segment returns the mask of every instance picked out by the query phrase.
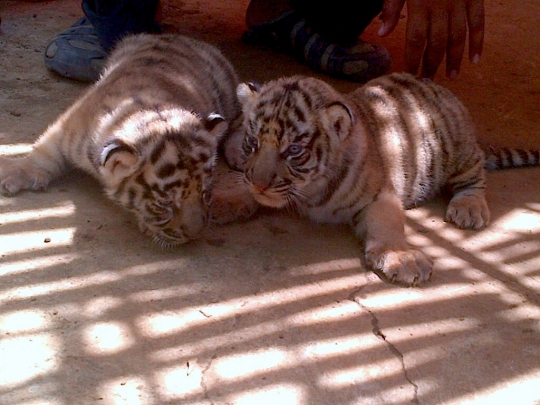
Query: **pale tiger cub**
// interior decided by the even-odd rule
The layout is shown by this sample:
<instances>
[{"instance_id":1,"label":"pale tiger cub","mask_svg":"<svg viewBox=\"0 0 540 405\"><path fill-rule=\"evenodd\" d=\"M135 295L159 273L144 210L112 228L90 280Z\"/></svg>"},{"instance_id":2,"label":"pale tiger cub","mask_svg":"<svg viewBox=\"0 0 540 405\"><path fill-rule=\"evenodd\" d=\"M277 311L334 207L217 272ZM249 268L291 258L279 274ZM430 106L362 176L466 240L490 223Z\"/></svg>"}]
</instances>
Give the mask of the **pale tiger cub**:
<instances>
[{"instance_id":1,"label":"pale tiger cub","mask_svg":"<svg viewBox=\"0 0 540 405\"><path fill-rule=\"evenodd\" d=\"M413 207L431 198L446 186L453 194L445 218L461 228L480 229L489 223L490 215L485 197L484 154L476 143L470 116L461 102L447 90L429 81L423 81L406 74L391 74L371 81L348 95L343 95L321 80L302 77L283 78L267 83L259 89L253 85L241 84L237 91L243 107L247 132L244 143L245 162L240 162L244 167L246 181L254 197L260 204L276 208L291 207L318 222L350 224L365 243L366 263L384 274L390 281L413 285L430 280L433 262L421 252L408 247L404 235L404 208ZM507 163L513 166L539 164L539 155L523 152L512 155L503 153L489 162L495 167Z\"/></svg>"},{"instance_id":2,"label":"pale tiger cub","mask_svg":"<svg viewBox=\"0 0 540 405\"><path fill-rule=\"evenodd\" d=\"M25 189L42 190L70 164L88 172L102 182L107 196L136 215L141 231L150 235L156 243L165 246L181 244L198 236L207 223L211 199L213 173L216 163L219 139L228 129L229 123L241 124L241 110L236 96L237 76L231 64L215 47L201 41L178 35L143 35L130 36L123 40L111 55L101 78L46 130L33 146L31 153L18 160L0 159L0 192L12 194ZM237 197L243 193L235 177L229 188L238 187ZM241 197L232 202L241 204Z\"/></svg>"}]
</instances>

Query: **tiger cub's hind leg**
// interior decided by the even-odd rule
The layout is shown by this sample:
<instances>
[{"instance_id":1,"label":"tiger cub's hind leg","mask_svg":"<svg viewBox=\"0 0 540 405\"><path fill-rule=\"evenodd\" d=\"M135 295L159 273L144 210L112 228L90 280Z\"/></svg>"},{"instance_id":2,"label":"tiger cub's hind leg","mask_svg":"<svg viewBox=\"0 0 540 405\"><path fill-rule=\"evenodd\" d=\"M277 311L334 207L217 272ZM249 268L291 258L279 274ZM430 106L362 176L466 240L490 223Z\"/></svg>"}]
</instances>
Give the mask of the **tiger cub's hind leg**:
<instances>
[{"instance_id":1,"label":"tiger cub's hind leg","mask_svg":"<svg viewBox=\"0 0 540 405\"><path fill-rule=\"evenodd\" d=\"M65 160L58 146L57 137L52 131L47 131L34 146L32 150L28 155L21 158L10 158L0 157L0 194L15 194L20 191L25 190L41 190L46 189L50 182L63 171L65 164Z\"/></svg>"},{"instance_id":2,"label":"tiger cub's hind leg","mask_svg":"<svg viewBox=\"0 0 540 405\"><path fill-rule=\"evenodd\" d=\"M451 178L449 183L453 196L448 206L446 213L446 221L453 223L460 228L467 229L481 229L488 225L490 218L490 213L485 196L485 186L486 188L485 173L483 167L483 160L479 160L475 165L462 173Z\"/></svg>"},{"instance_id":3,"label":"tiger cub's hind leg","mask_svg":"<svg viewBox=\"0 0 540 405\"><path fill-rule=\"evenodd\" d=\"M47 170L47 166L55 166L54 162L44 161L40 162L42 157L31 154L23 158L16 159L0 158L0 193L5 194L15 194L23 190L45 190L54 177L53 173L60 172L56 168L52 167L53 170Z\"/></svg>"},{"instance_id":4,"label":"tiger cub's hind leg","mask_svg":"<svg viewBox=\"0 0 540 405\"><path fill-rule=\"evenodd\" d=\"M465 229L472 229L476 230L481 229L488 225L490 217L490 213L484 194L483 190L465 190L454 195L450 202L446 212L446 221L453 223L460 228Z\"/></svg>"}]
</instances>

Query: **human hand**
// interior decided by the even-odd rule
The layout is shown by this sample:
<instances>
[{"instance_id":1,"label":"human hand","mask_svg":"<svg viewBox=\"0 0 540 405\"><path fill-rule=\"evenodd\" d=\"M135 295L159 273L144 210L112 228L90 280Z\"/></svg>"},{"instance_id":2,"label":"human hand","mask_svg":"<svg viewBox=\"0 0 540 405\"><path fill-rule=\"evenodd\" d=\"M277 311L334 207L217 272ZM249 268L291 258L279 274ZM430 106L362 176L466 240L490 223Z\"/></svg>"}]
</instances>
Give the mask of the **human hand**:
<instances>
[{"instance_id":1,"label":"human hand","mask_svg":"<svg viewBox=\"0 0 540 405\"><path fill-rule=\"evenodd\" d=\"M459 73L464 51L468 29L469 35L469 60L476 64L479 60L483 49L484 27L484 0L407 0L407 19L405 53L405 68L409 73L417 74L422 60L421 76L433 78L446 53L446 75L453 80ZM379 30L378 35L385 36L391 33L397 25L405 0L384 0L383 7L380 17L383 23Z\"/></svg>"}]
</instances>

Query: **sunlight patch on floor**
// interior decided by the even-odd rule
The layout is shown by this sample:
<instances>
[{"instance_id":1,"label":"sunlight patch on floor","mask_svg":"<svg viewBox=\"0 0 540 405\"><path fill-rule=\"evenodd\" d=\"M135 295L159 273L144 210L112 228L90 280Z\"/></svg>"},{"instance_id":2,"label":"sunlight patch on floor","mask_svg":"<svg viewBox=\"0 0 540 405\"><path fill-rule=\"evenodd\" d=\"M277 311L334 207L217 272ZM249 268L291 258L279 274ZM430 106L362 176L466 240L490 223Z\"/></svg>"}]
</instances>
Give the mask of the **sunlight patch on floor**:
<instances>
[{"instance_id":1,"label":"sunlight patch on floor","mask_svg":"<svg viewBox=\"0 0 540 405\"><path fill-rule=\"evenodd\" d=\"M136 292L130 295L129 298L132 302L141 303L171 299L178 299L179 297L190 296L204 287L204 284L200 283L189 283L191 284L158 289L144 290Z\"/></svg>"},{"instance_id":2,"label":"sunlight patch on floor","mask_svg":"<svg viewBox=\"0 0 540 405\"><path fill-rule=\"evenodd\" d=\"M0 236L0 255L27 253L28 251L47 250L53 243L55 247L63 247L72 245L74 235L76 231L75 227L64 228L46 229L34 231L12 233L6 234Z\"/></svg>"},{"instance_id":3,"label":"sunlight patch on floor","mask_svg":"<svg viewBox=\"0 0 540 405\"><path fill-rule=\"evenodd\" d=\"M29 153L32 149L33 144L29 143L19 143L15 144L0 145L0 156L13 157ZM4 133L0 133L0 138L8 138Z\"/></svg>"},{"instance_id":4,"label":"sunlight patch on floor","mask_svg":"<svg viewBox=\"0 0 540 405\"><path fill-rule=\"evenodd\" d=\"M476 330L480 325L480 321L473 318L454 318L456 317L431 321L432 322L410 323L403 327L399 326L393 327L384 327L384 333L392 337L392 343L405 342L410 340L409 330L414 330L414 334L423 338L441 336L446 334L459 333Z\"/></svg>"},{"instance_id":5,"label":"sunlight patch on floor","mask_svg":"<svg viewBox=\"0 0 540 405\"><path fill-rule=\"evenodd\" d=\"M67 202L60 206L30 210L20 210L9 212L2 212L0 221L3 226L10 224L14 224L43 219L48 217L57 218L65 218L74 214L76 208L72 202Z\"/></svg>"},{"instance_id":6,"label":"sunlight patch on floor","mask_svg":"<svg viewBox=\"0 0 540 405\"><path fill-rule=\"evenodd\" d=\"M523 375L518 378L503 382L494 387L477 391L470 395L452 400L440 405L507 405L511 404L522 405L536 405L540 404L540 367L536 371L527 375Z\"/></svg>"},{"instance_id":7,"label":"sunlight patch on floor","mask_svg":"<svg viewBox=\"0 0 540 405\"><path fill-rule=\"evenodd\" d=\"M49 333L34 333L20 336L11 336L3 334L0 344L0 365L9 365L9 367L4 366L0 367L0 387L13 387L52 372L57 369L59 359L57 356L55 337Z\"/></svg>"},{"instance_id":8,"label":"sunlight patch on floor","mask_svg":"<svg viewBox=\"0 0 540 405\"><path fill-rule=\"evenodd\" d=\"M293 384L282 383L278 385L271 385L251 390L231 397L227 399L236 405L251 405L255 404L260 405L308 405L305 400L304 388Z\"/></svg>"},{"instance_id":9,"label":"sunlight patch on floor","mask_svg":"<svg viewBox=\"0 0 540 405\"><path fill-rule=\"evenodd\" d=\"M106 399L105 403L108 405L152 405L156 403L152 399L148 393L151 392L146 381L142 377L131 375L108 381L102 385L98 392L100 392L102 396L96 403L103 403L103 400Z\"/></svg>"},{"instance_id":10,"label":"sunlight patch on floor","mask_svg":"<svg viewBox=\"0 0 540 405\"><path fill-rule=\"evenodd\" d=\"M375 350L380 344L380 340L372 339L373 335L370 330L369 335L356 334L351 336L334 337L330 339L322 339L320 338L316 341L306 342L304 347L301 352L305 359L315 358L320 360L333 358L339 356L348 355L346 354L352 355L360 351L364 351ZM362 340L363 336L367 339Z\"/></svg>"},{"instance_id":11,"label":"sunlight patch on floor","mask_svg":"<svg viewBox=\"0 0 540 405\"><path fill-rule=\"evenodd\" d=\"M330 272L352 270L362 268L360 257L356 258L352 258L338 259L319 263L315 263L306 265L293 267L288 270L291 275L296 276L322 274Z\"/></svg>"},{"instance_id":12,"label":"sunlight patch on floor","mask_svg":"<svg viewBox=\"0 0 540 405\"><path fill-rule=\"evenodd\" d=\"M179 333L193 327L200 326L239 315L253 313L253 311L262 311L266 308L274 308L276 301L283 305L312 297L318 297L323 290L326 295L338 291L342 291L355 285L358 279L357 273L347 276L299 285L259 294L258 294L255 301L252 296L239 297L231 300L225 300L218 303L186 308L180 311L170 311L140 316L138 323L140 329L145 331L148 337L159 337Z\"/></svg>"},{"instance_id":13,"label":"sunlight patch on floor","mask_svg":"<svg viewBox=\"0 0 540 405\"><path fill-rule=\"evenodd\" d=\"M538 231L540 228L540 217L537 215L540 210L540 203L528 203L524 205L529 208L516 208L511 210L502 217L498 219L497 223L498 227L505 229L516 230L522 229L523 230Z\"/></svg>"},{"instance_id":14,"label":"sunlight patch on floor","mask_svg":"<svg viewBox=\"0 0 540 405\"><path fill-rule=\"evenodd\" d=\"M130 332L128 327L119 322L101 322L87 326L83 332L83 338L86 344L85 349L88 353L98 355L106 355L126 350L135 344L135 339Z\"/></svg>"},{"instance_id":15,"label":"sunlight patch on floor","mask_svg":"<svg viewBox=\"0 0 540 405\"><path fill-rule=\"evenodd\" d=\"M288 361L287 351L275 348L267 348L265 349L260 349L241 354L236 354L226 357L221 357L213 362L212 368L219 378L223 380L234 380L240 378L253 378L255 375L281 369Z\"/></svg>"},{"instance_id":16,"label":"sunlight patch on floor","mask_svg":"<svg viewBox=\"0 0 540 405\"><path fill-rule=\"evenodd\" d=\"M400 375L395 374L401 372L397 366L395 358L373 364L367 364L349 368L342 367L334 372L326 373L320 376L318 384L328 390L335 390L337 391L349 388L354 384L358 384L358 392L362 392L362 397L361 401L351 403L358 404L365 404L376 405L388 403L390 398L393 403L397 403L404 404L413 403L414 394L413 387L407 384L400 384L390 387L387 381L393 378L399 379Z\"/></svg>"},{"instance_id":17,"label":"sunlight patch on floor","mask_svg":"<svg viewBox=\"0 0 540 405\"><path fill-rule=\"evenodd\" d=\"M160 397L167 401L179 400L183 400L184 403L189 403L186 397L193 396L203 393L203 387L201 386L202 376L202 371L201 367L195 367L191 368L188 364L182 364L178 366L165 368L157 371L155 377L158 386Z\"/></svg>"},{"instance_id":18,"label":"sunlight patch on floor","mask_svg":"<svg viewBox=\"0 0 540 405\"><path fill-rule=\"evenodd\" d=\"M540 331L540 307L531 303L522 302L517 306L511 308L504 311L500 311L498 315L503 318L509 321L513 322L522 321L526 321L535 319L538 321L536 326L539 333ZM540 350L540 344L538 349ZM540 356L539 360L540 363Z\"/></svg>"},{"instance_id":19,"label":"sunlight patch on floor","mask_svg":"<svg viewBox=\"0 0 540 405\"><path fill-rule=\"evenodd\" d=\"M29 298L43 296L60 292L81 290L93 286L106 285L118 281L122 279L118 273L111 271L100 271L88 275L76 277L64 278L60 280L36 284L27 283L27 285L18 287L12 289L6 290L0 294L0 299L7 299L16 296L20 298Z\"/></svg>"},{"instance_id":20,"label":"sunlight patch on floor","mask_svg":"<svg viewBox=\"0 0 540 405\"><path fill-rule=\"evenodd\" d=\"M29 309L13 312L0 315L0 333L6 335L22 333L26 333L43 330L48 324L48 315L44 311L36 309L33 310Z\"/></svg>"},{"instance_id":21,"label":"sunlight patch on floor","mask_svg":"<svg viewBox=\"0 0 540 405\"><path fill-rule=\"evenodd\" d=\"M374 362L359 364L351 367L342 366L333 371L326 371L319 379L318 384L322 386L334 389L339 388L346 387L350 385L352 381L359 382L363 384L370 384L374 386L378 385L377 381L390 378L397 373L402 373L395 357L390 357L385 359L380 359Z\"/></svg>"},{"instance_id":22,"label":"sunlight patch on floor","mask_svg":"<svg viewBox=\"0 0 540 405\"><path fill-rule=\"evenodd\" d=\"M54 254L41 256L31 259L19 260L11 262L4 260L0 269L0 276L15 275L25 275L26 272L28 276L34 271L38 271L45 270L49 268L55 268L60 265L65 265L78 259L78 254Z\"/></svg>"}]
</instances>

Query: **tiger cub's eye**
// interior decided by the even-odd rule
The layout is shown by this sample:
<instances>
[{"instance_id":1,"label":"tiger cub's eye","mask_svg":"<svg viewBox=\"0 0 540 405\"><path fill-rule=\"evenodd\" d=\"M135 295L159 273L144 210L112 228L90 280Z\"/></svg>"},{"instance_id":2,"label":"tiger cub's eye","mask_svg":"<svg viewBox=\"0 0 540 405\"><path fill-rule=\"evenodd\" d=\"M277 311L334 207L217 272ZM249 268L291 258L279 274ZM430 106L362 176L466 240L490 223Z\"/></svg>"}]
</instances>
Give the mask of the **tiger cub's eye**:
<instances>
[{"instance_id":1,"label":"tiger cub's eye","mask_svg":"<svg viewBox=\"0 0 540 405\"><path fill-rule=\"evenodd\" d=\"M287 152L288 156L292 157L296 157L297 156L303 152L303 148L301 145L297 144L292 144L288 147Z\"/></svg>"},{"instance_id":2,"label":"tiger cub's eye","mask_svg":"<svg viewBox=\"0 0 540 405\"><path fill-rule=\"evenodd\" d=\"M206 190L202 191L202 199L204 203L206 206L210 206L212 202L212 195L210 191L209 190Z\"/></svg>"},{"instance_id":3,"label":"tiger cub's eye","mask_svg":"<svg viewBox=\"0 0 540 405\"><path fill-rule=\"evenodd\" d=\"M255 151L258 147L259 145L257 137L250 135L248 135L245 140L247 146L253 151Z\"/></svg>"}]
</instances>

